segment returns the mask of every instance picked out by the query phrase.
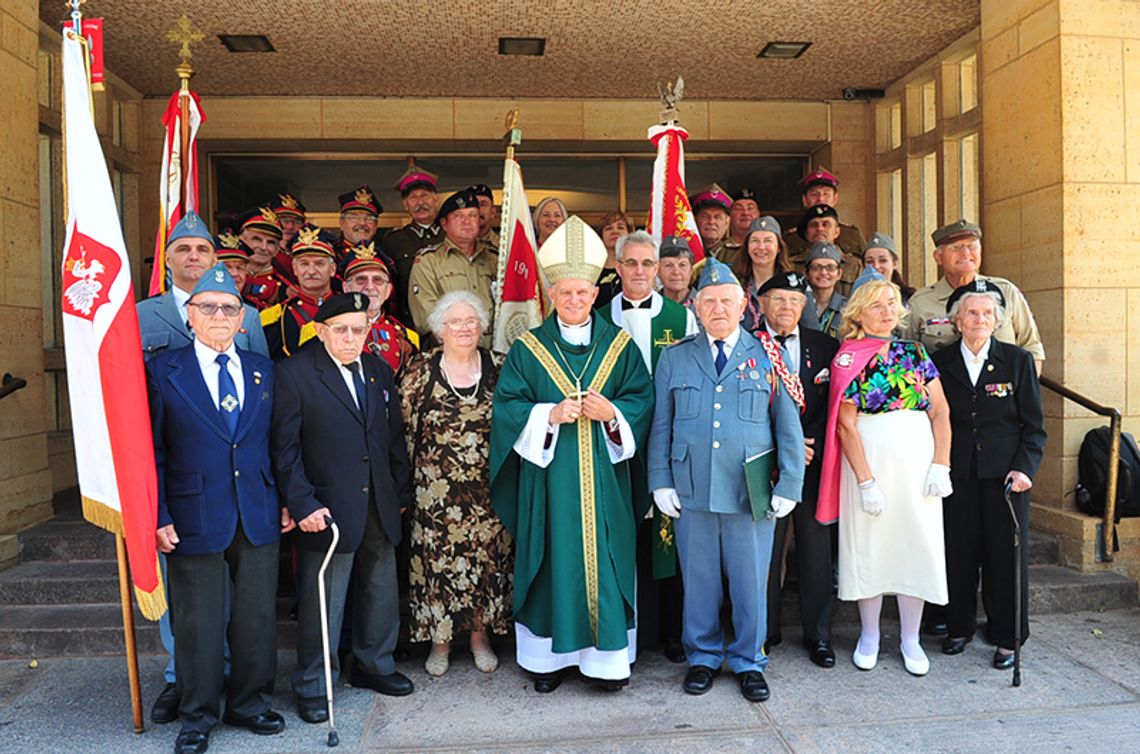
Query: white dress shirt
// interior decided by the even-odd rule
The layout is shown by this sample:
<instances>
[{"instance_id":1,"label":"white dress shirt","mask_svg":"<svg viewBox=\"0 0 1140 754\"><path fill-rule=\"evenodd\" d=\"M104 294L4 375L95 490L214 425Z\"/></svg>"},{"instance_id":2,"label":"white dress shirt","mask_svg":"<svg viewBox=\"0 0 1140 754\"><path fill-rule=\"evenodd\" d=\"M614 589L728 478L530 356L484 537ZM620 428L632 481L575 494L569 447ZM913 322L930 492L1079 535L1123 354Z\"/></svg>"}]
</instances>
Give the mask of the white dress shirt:
<instances>
[{"instance_id":1,"label":"white dress shirt","mask_svg":"<svg viewBox=\"0 0 1140 754\"><path fill-rule=\"evenodd\" d=\"M731 334L722 339L724 343L724 352L726 359L730 359L735 346L739 340L741 331L738 326ZM706 331L706 334L714 364L718 354L718 349L716 343L716 338Z\"/></svg>"},{"instance_id":2,"label":"white dress shirt","mask_svg":"<svg viewBox=\"0 0 1140 754\"><path fill-rule=\"evenodd\" d=\"M991 339L988 339L976 355L968 348L964 340L961 341L960 348L965 364L968 375L972 385L976 386L982 370L985 363L988 359L988 354L990 349Z\"/></svg>"},{"instance_id":3,"label":"white dress shirt","mask_svg":"<svg viewBox=\"0 0 1140 754\"><path fill-rule=\"evenodd\" d=\"M788 361L787 365L793 374L798 374L800 365L799 327L797 326L787 337L784 344L788 357ZM769 335L773 338L777 338L777 334L766 321L765 326Z\"/></svg>"},{"instance_id":4,"label":"white dress shirt","mask_svg":"<svg viewBox=\"0 0 1140 754\"><path fill-rule=\"evenodd\" d=\"M171 290L178 313L184 325L188 322L188 318L187 305L191 296L190 292L184 291L176 286L172 286Z\"/></svg>"},{"instance_id":5,"label":"white dress shirt","mask_svg":"<svg viewBox=\"0 0 1140 754\"><path fill-rule=\"evenodd\" d=\"M244 404L244 380L240 359L233 344L224 352L219 352L207 346L195 339L193 347L207 388L216 408L220 401L218 378L220 371L220 366L216 360L219 353L225 353L229 358L227 368L235 384L239 408Z\"/></svg>"}]
</instances>

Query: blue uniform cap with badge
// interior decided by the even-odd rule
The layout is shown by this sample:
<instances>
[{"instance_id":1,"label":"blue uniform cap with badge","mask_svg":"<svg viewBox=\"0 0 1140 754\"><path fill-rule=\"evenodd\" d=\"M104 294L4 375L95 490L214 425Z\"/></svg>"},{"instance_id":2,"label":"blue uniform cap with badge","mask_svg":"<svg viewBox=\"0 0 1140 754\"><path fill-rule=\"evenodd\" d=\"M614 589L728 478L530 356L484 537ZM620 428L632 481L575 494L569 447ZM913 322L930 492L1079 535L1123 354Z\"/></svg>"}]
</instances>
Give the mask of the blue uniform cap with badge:
<instances>
[{"instance_id":1,"label":"blue uniform cap with badge","mask_svg":"<svg viewBox=\"0 0 1140 754\"><path fill-rule=\"evenodd\" d=\"M852 284L848 300L852 298L859 287L869 282L877 280L886 280L886 278L876 270L872 266L868 264Z\"/></svg>"},{"instance_id":2,"label":"blue uniform cap with badge","mask_svg":"<svg viewBox=\"0 0 1140 754\"><path fill-rule=\"evenodd\" d=\"M177 241L184 238L197 238L206 240L213 248L213 238L206 224L197 213L191 210L179 220L171 231L167 239L166 248L168 248Z\"/></svg>"},{"instance_id":3,"label":"blue uniform cap with badge","mask_svg":"<svg viewBox=\"0 0 1140 754\"><path fill-rule=\"evenodd\" d=\"M877 230L867 241L863 248L863 253L873 248L880 248L888 251L897 258L898 254L896 244L890 236Z\"/></svg>"},{"instance_id":4,"label":"blue uniform cap with badge","mask_svg":"<svg viewBox=\"0 0 1140 754\"><path fill-rule=\"evenodd\" d=\"M842 263L842 255L839 249L833 244L829 242L817 242L812 245L807 254L805 260L805 266L809 266L814 261L823 259L833 261L838 263Z\"/></svg>"},{"instance_id":5,"label":"blue uniform cap with badge","mask_svg":"<svg viewBox=\"0 0 1140 754\"><path fill-rule=\"evenodd\" d=\"M739 281L733 273L731 268L718 260L712 258L703 266L697 287L698 291L702 290L707 287L728 284L740 285Z\"/></svg>"},{"instance_id":6,"label":"blue uniform cap with badge","mask_svg":"<svg viewBox=\"0 0 1140 754\"><path fill-rule=\"evenodd\" d=\"M190 300L202 292L217 292L232 295L240 301L241 296L233 279L224 264L218 263L203 274L196 284L191 293Z\"/></svg>"},{"instance_id":7,"label":"blue uniform cap with badge","mask_svg":"<svg viewBox=\"0 0 1140 754\"><path fill-rule=\"evenodd\" d=\"M778 221L772 216L766 215L758 218L752 222L745 236L743 244L746 248L750 238L753 233L764 231L773 233L779 240L782 235L782 229Z\"/></svg>"}]
</instances>

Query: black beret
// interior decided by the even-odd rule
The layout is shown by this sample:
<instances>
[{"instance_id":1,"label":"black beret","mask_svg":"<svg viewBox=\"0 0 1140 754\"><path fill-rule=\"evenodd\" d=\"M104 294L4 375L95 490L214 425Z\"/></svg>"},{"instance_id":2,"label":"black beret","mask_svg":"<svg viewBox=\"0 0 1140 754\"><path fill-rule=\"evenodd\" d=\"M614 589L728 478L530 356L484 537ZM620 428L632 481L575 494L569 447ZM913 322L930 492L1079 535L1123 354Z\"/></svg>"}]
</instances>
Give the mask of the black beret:
<instances>
[{"instance_id":1,"label":"black beret","mask_svg":"<svg viewBox=\"0 0 1140 754\"><path fill-rule=\"evenodd\" d=\"M742 200L750 200L758 204L759 204L758 198L752 190L746 187L743 187L732 195L733 201L734 202Z\"/></svg>"},{"instance_id":2,"label":"black beret","mask_svg":"<svg viewBox=\"0 0 1140 754\"><path fill-rule=\"evenodd\" d=\"M992 293L996 294L1003 309L1006 304L1004 296L1000 288L994 283L989 280L978 277L973 281L958 287L951 294L946 303L946 311L949 312L955 303L965 295L973 293Z\"/></svg>"},{"instance_id":3,"label":"black beret","mask_svg":"<svg viewBox=\"0 0 1140 754\"><path fill-rule=\"evenodd\" d=\"M478 208L478 202L477 195L472 189L468 188L454 193L445 200L439 210L436 220L438 222L456 210L468 208Z\"/></svg>"},{"instance_id":4,"label":"black beret","mask_svg":"<svg viewBox=\"0 0 1140 754\"><path fill-rule=\"evenodd\" d=\"M478 197L480 196L488 198L493 202L494 200L493 190L486 184L474 184L466 189Z\"/></svg>"},{"instance_id":5,"label":"black beret","mask_svg":"<svg viewBox=\"0 0 1140 754\"><path fill-rule=\"evenodd\" d=\"M325 300L318 310L314 318L315 322L324 322L332 318L346 313L367 312L369 304L369 297L365 294L358 292L336 294Z\"/></svg>"},{"instance_id":6,"label":"black beret","mask_svg":"<svg viewBox=\"0 0 1140 754\"><path fill-rule=\"evenodd\" d=\"M839 223L839 216L837 210L832 206L825 204L818 204L807 209L802 217L798 226L797 231L801 238L806 238L805 234L809 222L814 219L822 217L832 217Z\"/></svg>"},{"instance_id":7,"label":"black beret","mask_svg":"<svg viewBox=\"0 0 1140 754\"><path fill-rule=\"evenodd\" d=\"M792 290L797 291L806 295L807 291L807 282L804 276L795 272L778 272L761 285L758 291L758 295L763 295L768 292L774 290Z\"/></svg>"}]
</instances>

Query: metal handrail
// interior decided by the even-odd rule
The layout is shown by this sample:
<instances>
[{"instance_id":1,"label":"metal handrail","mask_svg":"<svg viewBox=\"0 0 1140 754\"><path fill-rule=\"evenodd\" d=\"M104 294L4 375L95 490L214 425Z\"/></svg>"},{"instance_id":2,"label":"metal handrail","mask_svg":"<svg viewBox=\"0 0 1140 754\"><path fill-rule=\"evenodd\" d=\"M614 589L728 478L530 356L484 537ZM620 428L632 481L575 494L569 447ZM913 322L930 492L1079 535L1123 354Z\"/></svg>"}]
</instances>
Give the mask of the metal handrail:
<instances>
[{"instance_id":1,"label":"metal handrail","mask_svg":"<svg viewBox=\"0 0 1140 754\"><path fill-rule=\"evenodd\" d=\"M25 379L13 377L10 373L5 373L0 384L0 399L4 398L20 389L26 387L27 383Z\"/></svg>"},{"instance_id":2,"label":"metal handrail","mask_svg":"<svg viewBox=\"0 0 1140 754\"><path fill-rule=\"evenodd\" d=\"M1045 376L1040 376L1039 381L1042 386L1098 415L1109 417L1111 434L1106 483L1104 518L1102 533L1104 558L1106 562L1113 562L1113 546L1115 542L1115 515L1122 428L1122 414L1117 408L1102 405Z\"/></svg>"}]
</instances>

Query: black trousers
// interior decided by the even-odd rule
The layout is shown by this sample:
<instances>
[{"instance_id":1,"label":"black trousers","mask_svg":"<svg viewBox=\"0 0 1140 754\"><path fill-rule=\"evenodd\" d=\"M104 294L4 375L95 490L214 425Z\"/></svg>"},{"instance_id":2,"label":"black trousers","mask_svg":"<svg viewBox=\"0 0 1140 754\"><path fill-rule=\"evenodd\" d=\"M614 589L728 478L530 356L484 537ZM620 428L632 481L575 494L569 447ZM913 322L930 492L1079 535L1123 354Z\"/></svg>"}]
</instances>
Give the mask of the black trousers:
<instances>
[{"instance_id":1,"label":"black trousers","mask_svg":"<svg viewBox=\"0 0 1140 754\"><path fill-rule=\"evenodd\" d=\"M673 641L679 642L681 638L682 624L683 589L679 562L675 576L664 579L653 579L653 557L652 548L657 531L654 517L640 522L637 532L637 644L639 652Z\"/></svg>"},{"instance_id":2,"label":"black trousers","mask_svg":"<svg viewBox=\"0 0 1140 754\"><path fill-rule=\"evenodd\" d=\"M1015 588L1014 526L1003 493L1004 479L954 478L954 494L944 500L943 509L949 600L946 610L950 637L972 637L976 628L978 576L980 568L988 621L986 633L988 641L1000 647L1010 649L1014 648ZM1028 612L1028 559L1026 541L1028 529L1029 494L1014 493L1012 498L1021 528L1020 562L1015 566L1021 570L1021 636L1023 644L1029 635Z\"/></svg>"},{"instance_id":3,"label":"black trousers","mask_svg":"<svg viewBox=\"0 0 1140 754\"><path fill-rule=\"evenodd\" d=\"M181 698L180 715L183 728L208 733L220 719L220 701L224 688L227 712L241 716L252 716L269 710L276 669L276 600L279 542L258 546L251 545L239 523L230 546L223 552L200 555L179 555L176 550L167 559L172 627L174 636L178 687ZM232 669L227 683L224 678L224 641L227 636L232 655ZM224 604L228 580L232 591L228 631Z\"/></svg>"},{"instance_id":4,"label":"black trousers","mask_svg":"<svg viewBox=\"0 0 1140 754\"><path fill-rule=\"evenodd\" d=\"M815 518L818 478L813 494L809 495L809 485L805 482L805 500L796 506L790 514L777 521L767 588L767 636L772 637L781 634L781 599L782 591L781 576L784 550L789 528L789 520L794 521L794 536L801 618L804 640L809 641L830 641L832 612L832 564L831 531L833 527L820 524Z\"/></svg>"}]
</instances>

